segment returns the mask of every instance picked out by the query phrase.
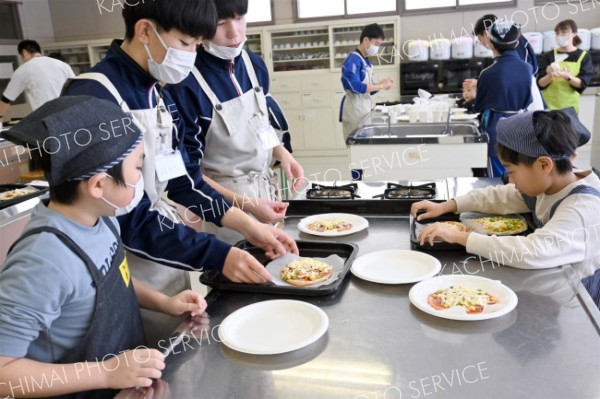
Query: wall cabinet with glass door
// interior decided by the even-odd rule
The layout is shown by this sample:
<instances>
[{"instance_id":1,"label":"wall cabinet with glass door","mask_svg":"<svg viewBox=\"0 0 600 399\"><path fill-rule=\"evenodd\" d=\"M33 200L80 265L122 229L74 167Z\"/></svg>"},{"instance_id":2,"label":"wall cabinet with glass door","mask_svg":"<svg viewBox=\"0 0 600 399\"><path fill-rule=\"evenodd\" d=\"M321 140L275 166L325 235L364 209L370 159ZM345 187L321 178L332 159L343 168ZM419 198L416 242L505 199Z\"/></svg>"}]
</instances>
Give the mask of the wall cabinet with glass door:
<instances>
[{"instance_id":1,"label":"wall cabinet with glass door","mask_svg":"<svg viewBox=\"0 0 600 399\"><path fill-rule=\"evenodd\" d=\"M95 41L87 41L55 43L42 45L43 54L47 56L53 53L58 54L59 58L70 65L75 75L86 72L103 58L110 45L110 40L97 40Z\"/></svg>"}]
</instances>

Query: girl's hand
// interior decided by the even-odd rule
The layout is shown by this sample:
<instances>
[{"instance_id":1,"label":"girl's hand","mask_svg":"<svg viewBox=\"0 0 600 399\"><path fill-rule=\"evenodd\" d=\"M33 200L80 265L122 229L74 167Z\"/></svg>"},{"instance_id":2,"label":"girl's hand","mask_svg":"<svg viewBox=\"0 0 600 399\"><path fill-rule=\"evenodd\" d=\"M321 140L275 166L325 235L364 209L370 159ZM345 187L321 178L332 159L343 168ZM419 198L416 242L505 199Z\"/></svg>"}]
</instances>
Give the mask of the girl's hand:
<instances>
[{"instance_id":1,"label":"girl's hand","mask_svg":"<svg viewBox=\"0 0 600 399\"><path fill-rule=\"evenodd\" d=\"M437 203L430 201L424 200L426 201L420 201L412 204L411 209L411 214L418 221L425 219L428 219L440 216L444 214L456 211L456 204L454 200L447 201L442 203ZM417 216L418 211L425 211L425 212Z\"/></svg>"},{"instance_id":2,"label":"girl's hand","mask_svg":"<svg viewBox=\"0 0 600 399\"><path fill-rule=\"evenodd\" d=\"M457 243L466 246L466 244L469 233L457 231L445 224L437 222L427 225L421 232L418 238L420 245L424 245L424 243L429 243L429 245L433 246L435 241L443 241L449 243Z\"/></svg>"}]
</instances>

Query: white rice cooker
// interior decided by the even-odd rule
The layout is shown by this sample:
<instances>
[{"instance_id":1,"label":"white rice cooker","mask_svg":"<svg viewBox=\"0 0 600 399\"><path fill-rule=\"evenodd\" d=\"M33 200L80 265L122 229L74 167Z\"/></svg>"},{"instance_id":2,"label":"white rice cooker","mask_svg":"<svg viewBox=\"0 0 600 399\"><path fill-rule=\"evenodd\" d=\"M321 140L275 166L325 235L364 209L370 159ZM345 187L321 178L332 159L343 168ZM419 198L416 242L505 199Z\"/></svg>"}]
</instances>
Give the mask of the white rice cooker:
<instances>
[{"instance_id":1,"label":"white rice cooker","mask_svg":"<svg viewBox=\"0 0 600 399\"><path fill-rule=\"evenodd\" d=\"M457 59L465 59L473 57L473 41L472 37L466 36L463 36L452 39L452 58Z\"/></svg>"},{"instance_id":2,"label":"white rice cooker","mask_svg":"<svg viewBox=\"0 0 600 399\"><path fill-rule=\"evenodd\" d=\"M476 36L474 39L474 57L481 58L493 58L493 52L482 44Z\"/></svg>"},{"instance_id":3,"label":"white rice cooker","mask_svg":"<svg viewBox=\"0 0 600 399\"><path fill-rule=\"evenodd\" d=\"M430 41L430 59L435 60L446 60L450 59L451 51L451 44L449 39L443 38L435 39Z\"/></svg>"},{"instance_id":4,"label":"white rice cooker","mask_svg":"<svg viewBox=\"0 0 600 399\"><path fill-rule=\"evenodd\" d=\"M581 40L581 42L577 47L580 49L588 51L591 47L591 34L589 30L584 28L578 28L577 35Z\"/></svg>"},{"instance_id":5,"label":"white rice cooker","mask_svg":"<svg viewBox=\"0 0 600 399\"><path fill-rule=\"evenodd\" d=\"M407 47L407 56L410 61L427 61L429 58L429 40L410 40L405 43L405 47Z\"/></svg>"},{"instance_id":6,"label":"white rice cooker","mask_svg":"<svg viewBox=\"0 0 600 399\"><path fill-rule=\"evenodd\" d=\"M540 54L543 52L543 48L544 38L543 34L539 32L524 32L523 35L527 40L532 47L534 51L535 54Z\"/></svg>"},{"instance_id":7,"label":"white rice cooker","mask_svg":"<svg viewBox=\"0 0 600 399\"><path fill-rule=\"evenodd\" d=\"M591 49L594 50L600 50L600 27L598 27L590 30L591 36Z\"/></svg>"},{"instance_id":8,"label":"white rice cooker","mask_svg":"<svg viewBox=\"0 0 600 399\"><path fill-rule=\"evenodd\" d=\"M543 52L549 52L558 47L557 43L556 42L556 35L554 31L545 31L543 34L544 38L543 45Z\"/></svg>"}]
</instances>

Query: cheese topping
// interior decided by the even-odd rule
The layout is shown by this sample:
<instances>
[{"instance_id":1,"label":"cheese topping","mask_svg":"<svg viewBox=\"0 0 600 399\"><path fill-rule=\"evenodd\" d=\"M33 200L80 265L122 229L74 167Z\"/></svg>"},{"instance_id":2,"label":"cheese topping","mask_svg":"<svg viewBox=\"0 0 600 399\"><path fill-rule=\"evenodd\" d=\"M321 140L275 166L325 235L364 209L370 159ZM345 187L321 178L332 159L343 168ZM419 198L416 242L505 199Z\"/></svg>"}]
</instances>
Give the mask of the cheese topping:
<instances>
[{"instance_id":1,"label":"cheese topping","mask_svg":"<svg viewBox=\"0 0 600 399\"><path fill-rule=\"evenodd\" d=\"M488 217L484 218L480 218L475 220L483 226L486 231L491 234L495 233L514 232L522 231L527 228L525 222L520 219L501 217Z\"/></svg>"},{"instance_id":2,"label":"cheese topping","mask_svg":"<svg viewBox=\"0 0 600 399\"><path fill-rule=\"evenodd\" d=\"M475 311L477 306L484 306L491 303L496 303L498 299L480 289L474 289L458 286L452 286L446 289L436 291L433 295L445 309L456 306L462 306L468 311Z\"/></svg>"},{"instance_id":3,"label":"cheese topping","mask_svg":"<svg viewBox=\"0 0 600 399\"><path fill-rule=\"evenodd\" d=\"M328 220L321 220L313 222L308 225L308 229L313 231L326 232L337 230L338 231L343 231L348 230L353 226L349 223L338 219L332 219Z\"/></svg>"},{"instance_id":4,"label":"cheese topping","mask_svg":"<svg viewBox=\"0 0 600 399\"><path fill-rule=\"evenodd\" d=\"M302 258L290 263L283 268L281 272L281 276L284 281L291 280L298 280L313 281L331 273L333 267L321 261L311 258Z\"/></svg>"},{"instance_id":5,"label":"cheese topping","mask_svg":"<svg viewBox=\"0 0 600 399\"><path fill-rule=\"evenodd\" d=\"M0 194L0 200L8 200L27 195L32 194L38 191L37 189L29 187L30 188L22 188L11 190L1 193Z\"/></svg>"}]
</instances>

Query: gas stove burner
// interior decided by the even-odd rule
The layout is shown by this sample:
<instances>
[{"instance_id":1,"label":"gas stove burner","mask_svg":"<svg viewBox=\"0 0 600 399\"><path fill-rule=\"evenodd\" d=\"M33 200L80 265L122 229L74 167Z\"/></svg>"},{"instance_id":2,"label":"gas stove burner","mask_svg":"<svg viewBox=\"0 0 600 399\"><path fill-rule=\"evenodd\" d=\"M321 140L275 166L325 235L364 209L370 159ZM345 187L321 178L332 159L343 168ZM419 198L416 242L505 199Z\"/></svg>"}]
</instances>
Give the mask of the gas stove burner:
<instances>
[{"instance_id":1,"label":"gas stove burner","mask_svg":"<svg viewBox=\"0 0 600 399\"><path fill-rule=\"evenodd\" d=\"M436 195L436 184L432 182L414 186L410 185L409 186L393 183L388 183L387 188L383 194L378 194L372 198L393 199L433 199Z\"/></svg>"},{"instance_id":2,"label":"gas stove burner","mask_svg":"<svg viewBox=\"0 0 600 399\"><path fill-rule=\"evenodd\" d=\"M361 198L356 193L358 186L356 183L349 184L338 186L329 186L313 183L311 189L307 190L306 197L308 199L348 199Z\"/></svg>"}]
</instances>

